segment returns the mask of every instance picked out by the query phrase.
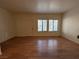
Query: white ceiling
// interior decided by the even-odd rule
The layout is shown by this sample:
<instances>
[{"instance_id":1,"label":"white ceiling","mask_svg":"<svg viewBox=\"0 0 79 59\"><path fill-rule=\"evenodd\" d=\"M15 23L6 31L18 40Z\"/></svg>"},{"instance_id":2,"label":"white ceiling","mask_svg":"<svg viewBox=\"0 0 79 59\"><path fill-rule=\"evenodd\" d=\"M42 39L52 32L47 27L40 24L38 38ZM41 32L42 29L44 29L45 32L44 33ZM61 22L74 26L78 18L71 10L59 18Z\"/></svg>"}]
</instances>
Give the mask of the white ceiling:
<instances>
[{"instance_id":1,"label":"white ceiling","mask_svg":"<svg viewBox=\"0 0 79 59\"><path fill-rule=\"evenodd\" d=\"M13 11L18 12L30 12L43 13L62 13L67 11L71 9L76 6L77 3L78 5L78 0L0 0L0 7L3 8Z\"/></svg>"}]
</instances>

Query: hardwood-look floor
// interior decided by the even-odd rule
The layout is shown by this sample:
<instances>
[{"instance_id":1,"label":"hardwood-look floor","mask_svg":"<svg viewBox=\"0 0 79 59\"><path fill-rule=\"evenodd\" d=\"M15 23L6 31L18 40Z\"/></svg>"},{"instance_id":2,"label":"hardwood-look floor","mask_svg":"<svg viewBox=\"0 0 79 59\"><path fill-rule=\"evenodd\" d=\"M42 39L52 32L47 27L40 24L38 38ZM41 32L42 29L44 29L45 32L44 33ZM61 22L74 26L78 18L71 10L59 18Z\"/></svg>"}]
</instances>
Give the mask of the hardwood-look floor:
<instances>
[{"instance_id":1,"label":"hardwood-look floor","mask_svg":"<svg viewBox=\"0 0 79 59\"><path fill-rule=\"evenodd\" d=\"M79 59L79 45L61 37L26 37L22 38L15 38L6 42L2 44L3 57L0 57L0 59Z\"/></svg>"}]
</instances>

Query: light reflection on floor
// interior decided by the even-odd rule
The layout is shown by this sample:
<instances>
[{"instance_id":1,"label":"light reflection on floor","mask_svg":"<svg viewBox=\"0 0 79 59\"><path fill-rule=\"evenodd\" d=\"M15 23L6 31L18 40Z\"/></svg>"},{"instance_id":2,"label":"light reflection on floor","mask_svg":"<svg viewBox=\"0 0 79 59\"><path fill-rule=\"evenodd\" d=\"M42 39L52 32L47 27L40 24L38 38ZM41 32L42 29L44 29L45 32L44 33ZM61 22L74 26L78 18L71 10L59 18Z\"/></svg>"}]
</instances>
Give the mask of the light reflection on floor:
<instances>
[{"instance_id":1,"label":"light reflection on floor","mask_svg":"<svg viewBox=\"0 0 79 59\"><path fill-rule=\"evenodd\" d=\"M39 54L45 54L45 53L50 55L58 53L57 52L57 48L58 44L57 40L50 39L46 40L43 40L41 39L37 41L37 45Z\"/></svg>"}]
</instances>

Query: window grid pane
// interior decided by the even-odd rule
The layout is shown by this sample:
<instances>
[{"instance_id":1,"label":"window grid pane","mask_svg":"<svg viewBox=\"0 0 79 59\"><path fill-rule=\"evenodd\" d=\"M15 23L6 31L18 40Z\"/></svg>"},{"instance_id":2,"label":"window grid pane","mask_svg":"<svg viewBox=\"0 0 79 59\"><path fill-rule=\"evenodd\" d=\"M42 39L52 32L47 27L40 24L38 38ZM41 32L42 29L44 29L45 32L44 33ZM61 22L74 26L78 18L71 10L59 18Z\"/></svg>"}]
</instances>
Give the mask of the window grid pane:
<instances>
[{"instance_id":1,"label":"window grid pane","mask_svg":"<svg viewBox=\"0 0 79 59\"><path fill-rule=\"evenodd\" d=\"M49 31L58 31L58 20L54 20L50 19L49 22Z\"/></svg>"},{"instance_id":2,"label":"window grid pane","mask_svg":"<svg viewBox=\"0 0 79 59\"><path fill-rule=\"evenodd\" d=\"M58 31L58 20L54 20L54 31Z\"/></svg>"},{"instance_id":3,"label":"window grid pane","mask_svg":"<svg viewBox=\"0 0 79 59\"><path fill-rule=\"evenodd\" d=\"M43 31L47 31L47 20L43 20Z\"/></svg>"},{"instance_id":4,"label":"window grid pane","mask_svg":"<svg viewBox=\"0 0 79 59\"><path fill-rule=\"evenodd\" d=\"M38 32L43 31L47 31L47 20L38 20Z\"/></svg>"},{"instance_id":5,"label":"window grid pane","mask_svg":"<svg viewBox=\"0 0 79 59\"><path fill-rule=\"evenodd\" d=\"M53 20L49 20L49 31L53 31L53 24L54 24Z\"/></svg>"},{"instance_id":6,"label":"window grid pane","mask_svg":"<svg viewBox=\"0 0 79 59\"><path fill-rule=\"evenodd\" d=\"M41 31L42 31L42 20L38 20L38 32Z\"/></svg>"},{"instance_id":7,"label":"window grid pane","mask_svg":"<svg viewBox=\"0 0 79 59\"><path fill-rule=\"evenodd\" d=\"M43 31L47 31L47 27L49 32L51 32L51 31L53 32L53 31L58 31L58 20L53 20L53 19L50 19L49 22L47 22L47 20L40 20L40 19L38 20L38 32L43 32ZM47 23L49 23L47 24Z\"/></svg>"}]
</instances>

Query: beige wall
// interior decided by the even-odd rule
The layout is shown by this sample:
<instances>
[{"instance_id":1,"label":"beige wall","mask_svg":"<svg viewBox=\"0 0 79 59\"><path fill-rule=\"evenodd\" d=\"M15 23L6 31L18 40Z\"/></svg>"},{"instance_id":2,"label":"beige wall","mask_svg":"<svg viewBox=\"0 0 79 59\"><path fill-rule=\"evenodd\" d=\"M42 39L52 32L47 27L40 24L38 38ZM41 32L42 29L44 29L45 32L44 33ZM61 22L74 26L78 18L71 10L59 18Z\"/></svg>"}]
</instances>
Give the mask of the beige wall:
<instances>
[{"instance_id":1,"label":"beige wall","mask_svg":"<svg viewBox=\"0 0 79 59\"><path fill-rule=\"evenodd\" d=\"M13 18L12 18L10 13L9 12L5 10L0 8L0 42L6 41L7 40L15 36L15 31L14 22Z\"/></svg>"},{"instance_id":2,"label":"beige wall","mask_svg":"<svg viewBox=\"0 0 79 59\"><path fill-rule=\"evenodd\" d=\"M45 32L43 33L39 32L41 33L37 32L37 21L41 16L45 16L47 19L52 18L54 16L59 18L59 21L62 21L61 20L61 14L41 14L27 13L18 13L16 14L15 12L14 17L16 20L17 36L57 36L61 35L61 29L59 26L59 32L54 33L56 32L51 33L53 32ZM60 22L59 22L60 27L61 26ZM33 29L33 30L32 31L32 29Z\"/></svg>"},{"instance_id":3,"label":"beige wall","mask_svg":"<svg viewBox=\"0 0 79 59\"><path fill-rule=\"evenodd\" d=\"M79 39L77 39L77 35L79 35L79 7L77 7L73 9L65 14L63 20L63 28L62 26L63 30L62 28L63 36L77 43L79 43Z\"/></svg>"},{"instance_id":4,"label":"beige wall","mask_svg":"<svg viewBox=\"0 0 79 59\"><path fill-rule=\"evenodd\" d=\"M53 32L49 32L41 33L42 32L38 33L37 30L37 20L42 16L44 16L48 19L54 17L52 16L58 17L60 22L59 23L60 27L61 25L61 14L52 14L54 15L50 14L41 14L27 13L11 13L8 11L1 8L0 9L0 42L3 42L15 36L57 36L61 35L61 29L59 26L59 32L54 33L56 32L51 33Z\"/></svg>"}]
</instances>

